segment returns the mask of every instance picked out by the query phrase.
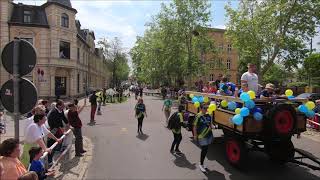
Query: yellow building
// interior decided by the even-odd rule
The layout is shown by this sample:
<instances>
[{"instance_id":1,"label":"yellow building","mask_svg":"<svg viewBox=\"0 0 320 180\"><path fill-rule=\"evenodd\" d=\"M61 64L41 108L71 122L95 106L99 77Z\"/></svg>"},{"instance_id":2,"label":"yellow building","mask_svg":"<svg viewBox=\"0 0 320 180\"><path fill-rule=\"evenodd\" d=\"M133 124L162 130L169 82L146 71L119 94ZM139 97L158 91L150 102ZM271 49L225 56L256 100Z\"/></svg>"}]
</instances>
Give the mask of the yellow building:
<instances>
[{"instance_id":1,"label":"yellow building","mask_svg":"<svg viewBox=\"0 0 320 180\"><path fill-rule=\"evenodd\" d=\"M214 41L216 49L217 47L218 52L214 54L206 54L203 58L208 67L209 70L205 77L201 77L203 81L215 81L219 75L222 75L228 77L229 81L236 83L236 84L239 83L240 76L238 73L238 65L239 55L236 49L232 47L232 42L226 38L225 32L227 31L223 29L211 28L209 30L209 35Z\"/></svg>"},{"instance_id":2,"label":"yellow building","mask_svg":"<svg viewBox=\"0 0 320 180\"><path fill-rule=\"evenodd\" d=\"M95 37L94 32L87 29L81 29L80 21L76 19L77 10L72 7L70 0L49 0L41 6L36 6L21 4L16 4L9 0L1 0L0 3L0 53L6 44L15 38L19 38L27 40L35 47L37 56L37 62L36 67L33 72L26 76L36 85L40 97L52 98L59 94L62 97L71 97L84 95L86 88L102 88L107 86L109 81L105 59L101 52L96 48L94 43ZM5 83L10 77L1 64L0 69L0 84Z\"/></svg>"}]
</instances>

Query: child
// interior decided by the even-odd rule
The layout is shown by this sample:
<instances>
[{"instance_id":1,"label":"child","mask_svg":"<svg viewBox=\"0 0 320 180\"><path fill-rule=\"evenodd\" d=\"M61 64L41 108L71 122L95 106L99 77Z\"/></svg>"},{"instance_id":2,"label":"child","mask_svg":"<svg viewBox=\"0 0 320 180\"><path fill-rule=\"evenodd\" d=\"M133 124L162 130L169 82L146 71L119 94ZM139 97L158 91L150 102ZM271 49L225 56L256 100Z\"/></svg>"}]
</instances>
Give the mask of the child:
<instances>
[{"instance_id":1,"label":"child","mask_svg":"<svg viewBox=\"0 0 320 180\"><path fill-rule=\"evenodd\" d=\"M55 174L55 172L53 171L47 171L44 167L43 163L40 160L40 159L43 154L42 148L40 147L33 147L29 150L30 160L30 166L29 170L32 171L36 172L38 176L39 180L43 180L47 178L47 176L54 176Z\"/></svg>"},{"instance_id":2,"label":"child","mask_svg":"<svg viewBox=\"0 0 320 180\"><path fill-rule=\"evenodd\" d=\"M232 95L231 87L227 85L227 79L228 78L224 77L223 76L222 81L220 84L220 93L221 95L230 96Z\"/></svg>"}]
</instances>

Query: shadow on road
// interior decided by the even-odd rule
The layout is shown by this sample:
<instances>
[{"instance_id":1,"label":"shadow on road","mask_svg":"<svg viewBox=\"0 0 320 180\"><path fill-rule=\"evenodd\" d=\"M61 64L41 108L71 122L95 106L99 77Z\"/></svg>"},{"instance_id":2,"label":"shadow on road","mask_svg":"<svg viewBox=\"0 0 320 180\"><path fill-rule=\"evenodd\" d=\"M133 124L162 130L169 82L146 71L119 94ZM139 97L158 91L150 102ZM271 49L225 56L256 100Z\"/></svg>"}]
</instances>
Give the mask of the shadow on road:
<instances>
[{"instance_id":1,"label":"shadow on road","mask_svg":"<svg viewBox=\"0 0 320 180\"><path fill-rule=\"evenodd\" d=\"M207 176L208 180L214 179L215 180L225 180L225 178L224 174L221 173L214 170L208 170L207 168L207 173L203 173Z\"/></svg>"},{"instance_id":2,"label":"shadow on road","mask_svg":"<svg viewBox=\"0 0 320 180\"><path fill-rule=\"evenodd\" d=\"M77 167L80 161L80 158L78 157L74 157L74 158L68 161L69 162L62 163L58 171L63 173L54 179L63 179L64 176L68 174L72 174L78 176L79 176L79 174L75 172L72 171L72 168L76 167L76 165Z\"/></svg>"},{"instance_id":3,"label":"shadow on road","mask_svg":"<svg viewBox=\"0 0 320 180\"><path fill-rule=\"evenodd\" d=\"M262 152L249 152L248 158L244 167L241 167L242 171L230 165L227 160L225 154L224 140L223 136L221 137L215 137L213 143L209 147L207 158L210 161L216 161L230 174L229 178L232 180L255 180L257 179L262 180L266 179L267 180L274 179L272 180L283 179L299 179L318 180L319 176L312 174L310 169L290 163L283 165L276 164L269 160L268 156ZM200 148L200 146L194 141L192 140L190 141ZM213 177L219 176L215 171L212 176ZM208 173L208 179L214 179L216 178L211 178Z\"/></svg>"},{"instance_id":4,"label":"shadow on road","mask_svg":"<svg viewBox=\"0 0 320 180\"><path fill-rule=\"evenodd\" d=\"M144 140L148 139L149 136L146 134L140 134L136 136L137 138L143 141L146 141Z\"/></svg>"},{"instance_id":5,"label":"shadow on road","mask_svg":"<svg viewBox=\"0 0 320 180\"><path fill-rule=\"evenodd\" d=\"M180 155L173 155L177 158L174 160L174 164L179 167L183 168L187 168L193 170L197 169L196 168L196 163L192 163L188 160L184 154Z\"/></svg>"}]
</instances>

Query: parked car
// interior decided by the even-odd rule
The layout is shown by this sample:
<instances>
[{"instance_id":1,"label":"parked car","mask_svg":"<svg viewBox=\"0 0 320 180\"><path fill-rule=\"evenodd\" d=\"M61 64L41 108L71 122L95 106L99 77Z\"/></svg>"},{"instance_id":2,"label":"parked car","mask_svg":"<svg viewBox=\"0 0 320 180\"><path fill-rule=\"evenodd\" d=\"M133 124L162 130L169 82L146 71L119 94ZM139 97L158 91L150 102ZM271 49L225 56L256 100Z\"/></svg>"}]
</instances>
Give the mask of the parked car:
<instances>
[{"instance_id":1,"label":"parked car","mask_svg":"<svg viewBox=\"0 0 320 180\"><path fill-rule=\"evenodd\" d=\"M305 98L315 102L316 100L320 99L320 93L303 93L299 95L298 94L297 98Z\"/></svg>"}]
</instances>

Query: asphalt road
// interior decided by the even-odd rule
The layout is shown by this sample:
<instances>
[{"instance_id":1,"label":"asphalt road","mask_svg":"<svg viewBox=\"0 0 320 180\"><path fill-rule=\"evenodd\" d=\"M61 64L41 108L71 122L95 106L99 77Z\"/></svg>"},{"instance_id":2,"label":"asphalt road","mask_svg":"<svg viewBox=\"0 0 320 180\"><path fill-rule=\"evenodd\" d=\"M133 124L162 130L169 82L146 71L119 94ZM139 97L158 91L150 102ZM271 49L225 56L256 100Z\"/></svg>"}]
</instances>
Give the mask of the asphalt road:
<instances>
[{"instance_id":1,"label":"asphalt road","mask_svg":"<svg viewBox=\"0 0 320 180\"><path fill-rule=\"evenodd\" d=\"M89 107L85 109L81 116L84 122L83 135L90 138L94 145L93 159L89 167L87 174L86 179L121 179L125 180L130 179L138 179L136 180L149 179L157 180L164 179L207 179L222 180L226 179L237 180L282 180L286 179L299 180L320 180L320 171L315 171L290 163L285 166L279 166L272 163L265 154L258 152L251 152L248 159L248 164L245 170L241 171L229 165L225 158L222 134L220 130L214 130L215 139L209 150L205 163L208 167L209 171L205 174L199 170L198 165L200 154L200 148L190 139L191 133L183 130L183 139L180 146L180 150L186 155L182 157L177 157L169 153L169 149L172 142L172 133L164 127L164 116L161 110L162 102L158 97L144 97L147 109L148 117L144 120L143 129L145 136L137 136L137 121L134 117L134 108L135 102L134 98L129 99L128 102L121 104L109 105L102 107L103 115L96 118L97 122L96 126L89 126L85 124L89 121ZM294 143L296 147L306 150L320 158L320 143L304 137L300 139L294 139Z\"/></svg>"}]
</instances>

